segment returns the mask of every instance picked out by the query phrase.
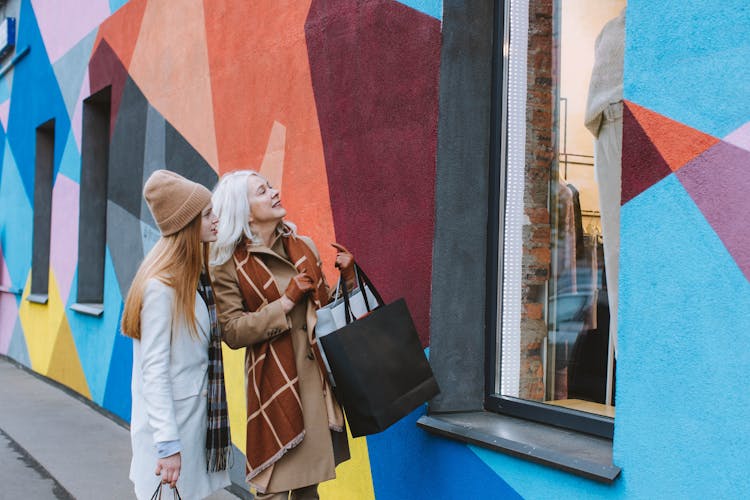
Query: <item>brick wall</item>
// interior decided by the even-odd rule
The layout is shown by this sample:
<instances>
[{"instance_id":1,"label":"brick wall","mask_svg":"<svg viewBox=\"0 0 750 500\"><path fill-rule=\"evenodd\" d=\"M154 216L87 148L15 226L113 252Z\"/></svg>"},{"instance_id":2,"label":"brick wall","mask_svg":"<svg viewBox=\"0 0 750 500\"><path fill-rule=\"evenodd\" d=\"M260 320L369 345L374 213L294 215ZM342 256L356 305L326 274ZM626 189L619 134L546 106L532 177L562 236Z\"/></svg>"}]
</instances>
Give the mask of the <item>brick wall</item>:
<instances>
[{"instance_id":1,"label":"brick wall","mask_svg":"<svg viewBox=\"0 0 750 500\"><path fill-rule=\"evenodd\" d=\"M546 300L546 284L550 277L551 257L550 247L551 231L549 206L550 194L550 174L556 166L557 137L556 116L556 102L557 66L554 33L554 0L529 0L529 22L527 88L527 120L524 205L526 223L523 228L522 295L520 397L535 400L544 400L544 372L542 349L547 331L547 326L544 315Z\"/></svg>"}]
</instances>

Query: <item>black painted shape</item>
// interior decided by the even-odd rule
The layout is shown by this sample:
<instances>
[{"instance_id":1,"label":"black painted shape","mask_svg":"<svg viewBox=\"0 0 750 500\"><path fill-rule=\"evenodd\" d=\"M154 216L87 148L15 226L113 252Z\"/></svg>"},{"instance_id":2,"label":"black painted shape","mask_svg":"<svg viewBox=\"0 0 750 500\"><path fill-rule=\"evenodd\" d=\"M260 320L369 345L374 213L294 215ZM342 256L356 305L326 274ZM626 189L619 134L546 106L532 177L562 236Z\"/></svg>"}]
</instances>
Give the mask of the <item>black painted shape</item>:
<instances>
[{"instance_id":1,"label":"black painted shape","mask_svg":"<svg viewBox=\"0 0 750 500\"><path fill-rule=\"evenodd\" d=\"M165 122L165 168L174 171L191 180L202 184L212 190L218 180L218 176L211 166L205 160L185 139L169 122ZM213 132L207 129L207 133L213 133Z\"/></svg>"},{"instance_id":2,"label":"black painted shape","mask_svg":"<svg viewBox=\"0 0 750 500\"><path fill-rule=\"evenodd\" d=\"M55 120L53 119L36 128L34 195L34 205L32 249L31 295L46 295L48 291L50 256L51 219L52 191L55 136Z\"/></svg>"},{"instance_id":3,"label":"black painted shape","mask_svg":"<svg viewBox=\"0 0 750 500\"><path fill-rule=\"evenodd\" d=\"M103 303L105 257L107 199L107 183L109 166L110 123L111 111L111 87L106 87L83 102L82 151L78 253L78 272L77 303Z\"/></svg>"},{"instance_id":4,"label":"black painted shape","mask_svg":"<svg viewBox=\"0 0 750 500\"><path fill-rule=\"evenodd\" d=\"M110 153L110 173L108 181L108 199L117 204L137 218L140 214L142 191L142 181L145 145L146 122L148 102L131 78L127 78L125 85L111 140Z\"/></svg>"}]
</instances>

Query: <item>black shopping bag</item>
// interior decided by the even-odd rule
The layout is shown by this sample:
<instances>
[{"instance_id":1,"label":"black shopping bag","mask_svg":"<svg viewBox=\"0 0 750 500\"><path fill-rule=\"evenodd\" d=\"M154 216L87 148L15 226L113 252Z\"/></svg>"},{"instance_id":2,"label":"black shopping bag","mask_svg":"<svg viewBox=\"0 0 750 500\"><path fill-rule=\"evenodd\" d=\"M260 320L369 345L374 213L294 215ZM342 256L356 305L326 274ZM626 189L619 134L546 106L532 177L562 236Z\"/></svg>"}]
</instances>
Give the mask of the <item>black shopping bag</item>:
<instances>
[{"instance_id":1,"label":"black shopping bag","mask_svg":"<svg viewBox=\"0 0 750 500\"><path fill-rule=\"evenodd\" d=\"M359 275L374 293L380 303L362 318L354 320L347 314L347 325L321 338L322 346L337 384L336 394L344 408L352 435L356 437L381 432L439 393L439 389L422 347L405 301L401 299L385 306L374 287L360 267ZM365 285L360 280L360 288Z\"/></svg>"}]
</instances>

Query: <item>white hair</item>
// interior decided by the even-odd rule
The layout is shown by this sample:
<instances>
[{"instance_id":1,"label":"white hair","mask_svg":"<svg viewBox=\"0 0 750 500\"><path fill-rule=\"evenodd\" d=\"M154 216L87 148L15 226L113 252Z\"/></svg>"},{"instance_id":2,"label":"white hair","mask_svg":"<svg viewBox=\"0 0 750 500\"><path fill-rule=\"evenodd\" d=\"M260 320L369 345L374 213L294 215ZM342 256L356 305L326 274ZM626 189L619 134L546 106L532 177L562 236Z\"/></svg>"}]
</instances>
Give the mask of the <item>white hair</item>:
<instances>
[{"instance_id":1,"label":"white hair","mask_svg":"<svg viewBox=\"0 0 750 500\"><path fill-rule=\"evenodd\" d=\"M217 240L211 244L210 253L210 266L222 265L230 259L236 247L245 237L256 244L260 244L262 240L251 230L249 222L250 214L247 180L251 175L263 178L258 172L251 170L239 170L223 175L214 190L212 197L213 210L219 218ZM296 233L296 228L291 222L281 222L276 230L281 234L287 235Z\"/></svg>"}]
</instances>

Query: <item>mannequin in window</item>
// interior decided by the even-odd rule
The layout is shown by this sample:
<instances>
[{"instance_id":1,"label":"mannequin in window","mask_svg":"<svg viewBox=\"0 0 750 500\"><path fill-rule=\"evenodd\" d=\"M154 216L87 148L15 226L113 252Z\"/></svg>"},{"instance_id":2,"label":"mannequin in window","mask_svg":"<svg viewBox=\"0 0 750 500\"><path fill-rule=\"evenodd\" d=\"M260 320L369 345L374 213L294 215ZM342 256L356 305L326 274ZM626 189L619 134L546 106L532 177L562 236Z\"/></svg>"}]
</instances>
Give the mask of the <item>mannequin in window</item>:
<instances>
[{"instance_id":1,"label":"mannequin in window","mask_svg":"<svg viewBox=\"0 0 750 500\"><path fill-rule=\"evenodd\" d=\"M620 237L621 164L622 146L622 111L625 22L625 9L619 15L606 24L597 38L595 46L595 60L589 89L585 119L585 125L595 138L595 176L599 187L600 199L600 207L607 286L610 311L610 333L616 352L619 260Z\"/></svg>"}]
</instances>

